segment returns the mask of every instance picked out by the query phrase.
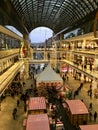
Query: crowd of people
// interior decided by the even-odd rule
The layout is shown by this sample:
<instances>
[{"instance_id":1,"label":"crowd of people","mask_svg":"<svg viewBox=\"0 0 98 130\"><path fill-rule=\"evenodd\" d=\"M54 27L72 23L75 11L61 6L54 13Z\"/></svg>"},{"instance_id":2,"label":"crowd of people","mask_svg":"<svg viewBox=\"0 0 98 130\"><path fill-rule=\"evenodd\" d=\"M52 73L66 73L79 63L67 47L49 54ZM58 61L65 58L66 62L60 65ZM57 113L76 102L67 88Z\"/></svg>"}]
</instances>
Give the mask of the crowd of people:
<instances>
[{"instance_id":1,"label":"crowd of people","mask_svg":"<svg viewBox=\"0 0 98 130\"><path fill-rule=\"evenodd\" d=\"M15 108L13 108L12 115L14 120L16 120L17 116L17 112L18 112L21 101L25 102L24 103L24 112L28 111L27 110L27 106L26 102L29 98L30 94L29 95L29 91L25 90L23 93L23 90L27 84L25 82L21 82L16 80L7 88L9 89L6 89L5 93L6 97L7 95L12 97L13 99L16 95L17 96L21 97L17 99ZM56 97L57 91L55 89L51 88L49 88L51 89L47 88L47 93L49 98L49 102L53 101L52 102L52 103L57 101L58 100L57 95ZM97 116L97 111L94 111L92 102L91 101L88 108L89 112L89 121L92 121L96 122ZM85 82L81 82L78 88L74 91L73 96L74 100L76 97L77 96L78 96L81 91L82 87L83 89L84 83ZM31 84L30 93L32 90L32 92L37 94L35 95L33 96L39 96L38 93L39 94L37 89L34 89L37 87L32 85L34 84ZM65 82L70 80L70 79L69 75L65 73L66 74L63 74L62 78L64 82L65 84ZM92 99L92 85L91 83L87 92L87 95L91 97L89 98ZM54 109L53 115L52 115L54 119L57 115L57 111L54 111L57 109ZM34 70L31 74L30 72L30 75L33 75L33 78L32 78L34 81L34 73L36 73L36 72L34 68ZM94 112L94 113L92 112L93 110Z\"/></svg>"}]
</instances>

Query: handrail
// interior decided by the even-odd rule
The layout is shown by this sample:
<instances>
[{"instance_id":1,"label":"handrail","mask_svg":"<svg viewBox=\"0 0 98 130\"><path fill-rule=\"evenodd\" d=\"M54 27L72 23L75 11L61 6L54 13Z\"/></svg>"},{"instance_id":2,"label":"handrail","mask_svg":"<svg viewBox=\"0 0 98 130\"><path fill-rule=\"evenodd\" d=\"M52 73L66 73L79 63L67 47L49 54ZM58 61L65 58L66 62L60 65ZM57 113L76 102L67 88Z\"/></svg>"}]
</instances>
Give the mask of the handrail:
<instances>
[{"instance_id":1,"label":"handrail","mask_svg":"<svg viewBox=\"0 0 98 130\"><path fill-rule=\"evenodd\" d=\"M20 61L16 63L4 73L0 76L0 93L2 93L2 92L5 88L6 87L7 87L9 82L11 82L14 78L16 75L18 71L19 73L20 68L23 66L24 62L20 62Z\"/></svg>"}]
</instances>

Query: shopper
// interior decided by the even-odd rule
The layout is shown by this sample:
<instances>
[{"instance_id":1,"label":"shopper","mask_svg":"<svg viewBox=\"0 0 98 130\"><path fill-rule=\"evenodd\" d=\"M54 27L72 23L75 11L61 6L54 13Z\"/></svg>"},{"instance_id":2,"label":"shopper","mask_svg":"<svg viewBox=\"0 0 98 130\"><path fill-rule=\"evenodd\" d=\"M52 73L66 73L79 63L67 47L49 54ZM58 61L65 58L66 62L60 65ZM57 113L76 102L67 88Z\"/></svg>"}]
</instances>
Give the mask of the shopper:
<instances>
[{"instance_id":1,"label":"shopper","mask_svg":"<svg viewBox=\"0 0 98 130\"><path fill-rule=\"evenodd\" d=\"M17 103L17 107L19 107L20 102L18 98Z\"/></svg>"},{"instance_id":2,"label":"shopper","mask_svg":"<svg viewBox=\"0 0 98 130\"><path fill-rule=\"evenodd\" d=\"M92 121L92 112L89 112L89 121Z\"/></svg>"},{"instance_id":3,"label":"shopper","mask_svg":"<svg viewBox=\"0 0 98 130\"><path fill-rule=\"evenodd\" d=\"M14 108L13 111L12 116L13 114L13 119L15 120L16 119L17 109L18 108Z\"/></svg>"},{"instance_id":4,"label":"shopper","mask_svg":"<svg viewBox=\"0 0 98 130\"><path fill-rule=\"evenodd\" d=\"M95 110L94 116L94 120L96 123L97 113Z\"/></svg>"}]
</instances>

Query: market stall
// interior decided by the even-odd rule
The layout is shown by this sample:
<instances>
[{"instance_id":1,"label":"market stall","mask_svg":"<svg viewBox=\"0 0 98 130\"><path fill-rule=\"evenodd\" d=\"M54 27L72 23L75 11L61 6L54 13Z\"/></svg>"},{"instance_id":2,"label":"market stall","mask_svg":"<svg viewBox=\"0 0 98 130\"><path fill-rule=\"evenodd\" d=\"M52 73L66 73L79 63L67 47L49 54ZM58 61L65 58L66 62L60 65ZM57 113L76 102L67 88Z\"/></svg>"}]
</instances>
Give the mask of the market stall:
<instances>
[{"instance_id":1,"label":"market stall","mask_svg":"<svg viewBox=\"0 0 98 130\"><path fill-rule=\"evenodd\" d=\"M72 99L72 90L69 86L65 85L64 84L63 89L60 90L59 88L58 95L59 96L61 97L59 98L65 99L63 100L68 99Z\"/></svg>"},{"instance_id":2,"label":"market stall","mask_svg":"<svg viewBox=\"0 0 98 130\"><path fill-rule=\"evenodd\" d=\"M26 126L26 130L50 130L49 121L47 114L39 114L37 115L28 115Z\"/></svg>"},{"instance_id":3,"label":"market stall","mask_svg":"<svg viewBox=\"0 0 98 130\"><path fill-rule=\"evenodd\" d=\"M81 125L79 126L80 130L98 130L98 124L95 124L91 125Z\"/></svg>"},{"instance_id":4,"label":"market stall","mask_svg":"<svg viewBox=\"0 0 98 130\"><path fill-rule=\"evenodd\" d=\"M36 85L37 87L41 87L42 84L45 84L43 85L47 87L50 86L48 87L52 86L53 88L53 86L57 88L57 89L61 89L62 85L63 85L63 81L59 74L58 74L52 69L50 65L48 65L44 70L44 71L40 73L36 79Z\"/></svg>"},{"instance_id":5,"label":"market stall","mask_svg":"<svg viewBox=\"0 0 98 130\"><path fill-rule=\"evenodd\" d=\"M79 125L83 125L85 123L86 124L88 120L88 113L89 113L87 108L85 104L80 100L66 100L67 109L66 109L70 120L72 124L76 126Z\"/></svg>"},{"instance_id":6,"label":"market stall","mask_svg":"<svg viewBox=\"0 0 98 130\"><path fill-rule=\"evenodd\" d=\"M38 114L45 113L46 109L46 102L44 97L32 97L29 99L28 106L28 114Z\"/></svg>"}]
</instances>

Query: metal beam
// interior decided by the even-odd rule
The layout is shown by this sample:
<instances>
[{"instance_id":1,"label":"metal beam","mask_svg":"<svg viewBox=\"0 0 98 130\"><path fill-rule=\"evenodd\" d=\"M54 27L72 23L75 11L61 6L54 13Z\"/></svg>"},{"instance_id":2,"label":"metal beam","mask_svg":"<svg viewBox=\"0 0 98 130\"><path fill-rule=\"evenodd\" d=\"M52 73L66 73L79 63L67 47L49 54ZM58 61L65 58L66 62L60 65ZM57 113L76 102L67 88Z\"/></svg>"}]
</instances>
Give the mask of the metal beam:
<instances>
[{"instance_id":1,"label":"metal beam","mask_svg":"<svg viewBox=\"0 0 98 130\"><path fill-rule=\"evenodd\" d=\"M12 26L16 27L22 34L22 31L25 31L27 34L28 32L25 25L24 24L22 20L18 15L16 12L16 11L10 1L11 0L7 0L3 1L5 0L0 0L0 9L6 18L5 20L6 24L12 24ZM7 23L7 18L9 20Z\"/></svg>"}]
</instances>

